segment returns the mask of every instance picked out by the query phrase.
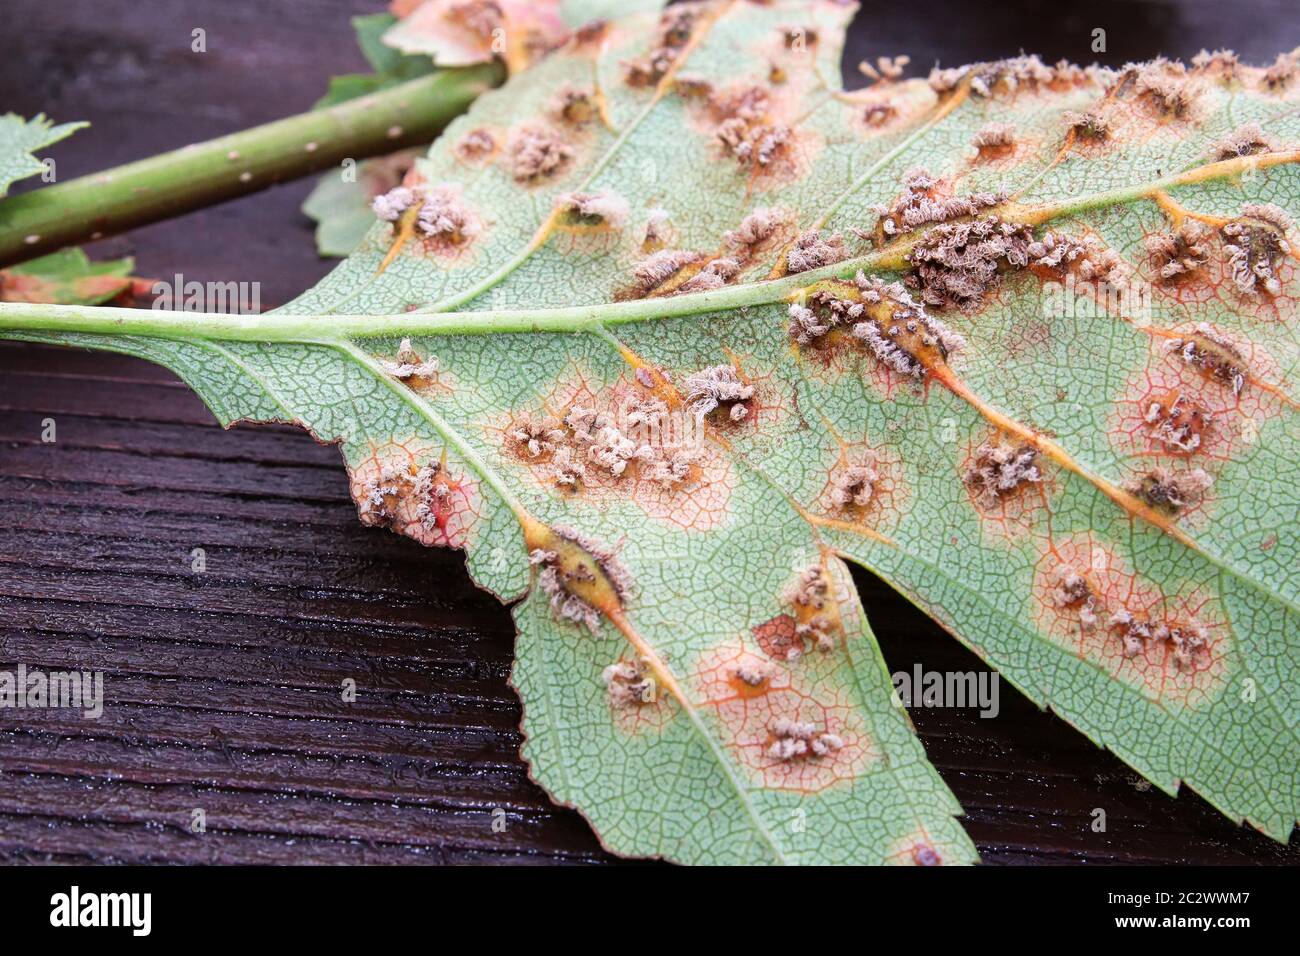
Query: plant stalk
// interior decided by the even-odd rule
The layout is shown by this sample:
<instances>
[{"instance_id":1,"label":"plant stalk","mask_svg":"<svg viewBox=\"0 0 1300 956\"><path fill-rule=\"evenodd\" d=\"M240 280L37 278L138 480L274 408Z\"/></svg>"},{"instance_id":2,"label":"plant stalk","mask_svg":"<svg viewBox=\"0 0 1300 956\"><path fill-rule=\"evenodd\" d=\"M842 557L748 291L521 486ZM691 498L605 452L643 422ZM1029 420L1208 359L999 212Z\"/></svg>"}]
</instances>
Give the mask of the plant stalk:
<instances>
[{"instance_id":1,"label":"plant stalk","mask_svg":"<svg viewBox=\"0 0 1300 956\"><path fill-rule=\"evenodd\" d=\"M432 141L451 120L466 110L478 95L503 81L504 72L499 64L441 70L398 86L323 109L315 110L44 188L0 200L0 267L90 240L95 240L261 190L341 163L345 159L359 160Z\"/></svg>"}]
</instances>

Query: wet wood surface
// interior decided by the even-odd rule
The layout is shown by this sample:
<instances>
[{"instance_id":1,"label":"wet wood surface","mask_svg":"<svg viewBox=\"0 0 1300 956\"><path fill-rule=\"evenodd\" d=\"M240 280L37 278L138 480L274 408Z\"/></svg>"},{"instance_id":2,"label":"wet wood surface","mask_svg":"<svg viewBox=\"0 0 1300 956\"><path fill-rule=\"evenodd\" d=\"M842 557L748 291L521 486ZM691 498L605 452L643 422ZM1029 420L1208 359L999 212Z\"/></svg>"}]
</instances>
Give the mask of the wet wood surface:
<instances>
[{"instance_id":1,"label":"wet wood surface","mask_svg":"<svg viewBox=\"0 0 1300 956\"><path fill-rule=\"evenodd\" d=\"M0 362L0 667L103 670L107 703L98 721L62 710L0 710L0 860L7 862L612 863L578 813L553 807L518 757L519 703L507 684L514 635L508 611L471 585L460 557L358 525L337 451L291 428L240 426L226 432L172 374L132 358L3 343ZM10 46L0 66L0 109L95 123L52 151L63 179L303 110L323 90L328 74L363 69L346 24L348 14L377 10L378 2L5 1ZM1057 718L1037 710L1004 684L999 716L982 720L975 709L913 710L925 748L966 809L966 824L988 863L1295 863L1300 852L1230 823L1194 794L1163 796ZM1089 61L1092 28L1107 28L1110 62L1162 52L1189 57L1202 46L1236 45L1256 61L1300 43L1300 24L1290 3L1234 4L1230 23L1219 4L1102 4L1063 14L1061 4L1006 4L974 19L975 4L867 4L848 57L908 52L921 68L1030 50ZM263 304L282 302L326 273L298 207L310 186L300 182L96 245L94 256L134 254L143 275L261 282ZM867 574L856 575L891 669L984 670L978 659ZM191 30L207 29L207 54L190 52ZM42 442L43 421L53 418L58 441ZM356 703L341 700L344 680L357 683ZM206 815L206 833L190 830L196 808ZM203 548L206 570L192 571L193 549ZM1091 828L1098 808L1106 812L1105 833Z\"/></svg>"}]
</instances>

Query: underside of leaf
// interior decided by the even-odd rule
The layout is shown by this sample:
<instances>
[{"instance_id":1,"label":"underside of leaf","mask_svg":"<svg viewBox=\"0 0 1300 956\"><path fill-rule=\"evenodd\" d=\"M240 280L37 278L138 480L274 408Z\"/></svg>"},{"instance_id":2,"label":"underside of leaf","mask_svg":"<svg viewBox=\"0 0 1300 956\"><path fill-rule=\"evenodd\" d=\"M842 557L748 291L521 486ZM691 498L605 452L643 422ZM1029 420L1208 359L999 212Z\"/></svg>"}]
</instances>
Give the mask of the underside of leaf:
<instances>
[{"instance_id":1,"label":"underside of leaf","mask_svg":"<svg viewBox=\"0 0 1300 956\"><path fill-rule=\"evenodd\" d=\"M612 851L689 862L973 862L956 802L927 761L894 694L844 561L870 568L948 629L1034 701L1053 710L1169 793L1185 781L1230 817L1285 840L1300 812L1296 623L1300 550L1295 231L1286 210L1300 202L1300 78L1292 55L1263 70L1223 53L1105 70L1019 58L841 92L840 45L851 8L822 1L688 3L579 28L565 46L476 103L375 207L380 219L346 263L282 312L264 318L165 315L0 313L11 335L131 352L175 368L223 420L292 420L342 447L362 521L465 551L475 581L519 605L515 683L525 704L523 757L555 800L579 808Z\"/></svg>"}]
</instances>

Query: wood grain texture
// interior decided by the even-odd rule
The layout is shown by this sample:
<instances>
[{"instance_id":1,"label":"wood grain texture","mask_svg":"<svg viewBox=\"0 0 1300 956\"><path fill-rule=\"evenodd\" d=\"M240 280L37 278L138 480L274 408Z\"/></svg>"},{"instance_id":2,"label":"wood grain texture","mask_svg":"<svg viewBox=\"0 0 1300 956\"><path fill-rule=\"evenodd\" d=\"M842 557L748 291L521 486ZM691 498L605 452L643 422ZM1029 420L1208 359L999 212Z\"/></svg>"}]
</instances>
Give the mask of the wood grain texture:
<instances>
[{"instance_id":1,"label":"wood grain texture","mask_svg":"<svg viewBox=\"0 0 1300 956\"><path fill-rule=\"evenodd\" d=\"M283 426L219 429L201 403L168 372L122 357L7 343L0 346L0 666L103 670L108 704L98 721L65 711L0 711L0 860L8 862L611 863L578 813L553 807L517 757L519 703L507 684L513 632L508 611L470 584L461 557L358 525L337 451ZM6 0L6 17L23 42L0 63L2 108L95 123L52 151L63 178L305 109L332 73L360 69L346 16L379 9L379 2L138 0ZM975 710L913 710L926 749L967 810L966 825L989 863L1296 863L1300 853L1226 821L1192 793L1171 799L1149 788L1114 759L1004 685L999 717L981 720ZM1231 20L1219 4L1101 4L1064 16L1057 4L1007 4L976 21L967 3L866 5L873 29L855 29L848 58L907 51L921 67L1030 50L1087 60L1093 27L1108 29L1109 61L1235 44L1257 61L1300 43L1296 13L1281 2L1233 5ZM310 185L300 182L100 244L95 256L135 254L145 275L261 281L263 303L281 302L325 273L297 207ZM979 661L873 578L859 573L858 583L891 669L982 670ZM190 29L207 28L209 54L189 53ZM40 441L44 418L57 420L57 443ZM195 808L206 814L207 833L189 832ZM206 571L190 571L195 547L206 551ZM1097 807L1107 812L1106 833L1090 829ZM357 683L356 703L341 700L343 680Z\"/></svg>"}]
</instances>

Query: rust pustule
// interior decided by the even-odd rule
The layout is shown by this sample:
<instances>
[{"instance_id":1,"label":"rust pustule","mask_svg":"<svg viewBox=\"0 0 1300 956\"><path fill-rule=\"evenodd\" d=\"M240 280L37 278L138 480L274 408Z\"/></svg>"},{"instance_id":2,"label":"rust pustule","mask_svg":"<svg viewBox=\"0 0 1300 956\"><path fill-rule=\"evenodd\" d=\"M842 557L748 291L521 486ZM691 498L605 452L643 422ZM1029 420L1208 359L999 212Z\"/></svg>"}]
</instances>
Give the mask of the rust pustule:
<instances>
[{"instance_id":1,"label":"rust pustule","mask_svg":"<svg viewBox=\"0 0 1300 956\"><path fill-rule=\"evenodd\" d=\"M1168 342L1168 349L1184 362L1211 380L1227 386L1235 395L1240 395L1250 379L1249 367L1245 357L1239 349L1206 324L1201 323L1192 332L1182 333Z\"/></svg>"},{"instance_id":2,"label":"rust pustule","mask_svg":"<svg viewBox=\"0 0 1300 956\"><path fill-rule=\"evenodd\" d=\"M1176 517L1189 507L1201 501L1205 493L1213 483L1213 478L1200 467L1184 471L1174 471L1157 466L1137 479L1130 488L1132 494L1157 511L1170 517Z\"/></svg>"},{"instance_id":3,"label":"rust pustule","mask_svg":"<svg viewBox=\"0 0 1300 956\"><path fill-rule=\"evenodd\" d=\"M901 283L887 283L859 272L853 281L825 280L814 284L806 290L805 305L794 304L790 308L790 335L800 345L825 345L829 334L841 328L847 329L851 338L883 364L902 375L917 378L946 365L949 354L965 346L964 340L943 323L928 314L922 305L913 300Z\"/></svg>"},{"instance_id":4,"label":"rust pustule","mask_svg":"<svg viewBox=\"0 0 1300 956\"><path fill-rule=\"evenodd\" d=\"M572 528L552 528L529 519L524 525L525 543L529 550L530 563L539 569L539 584L549 598L552 609L559 618L584 625L593 631L597 629L601 617L620 617L631 585L629 576L614 552Z\"/></svg>"}]
</instances>

